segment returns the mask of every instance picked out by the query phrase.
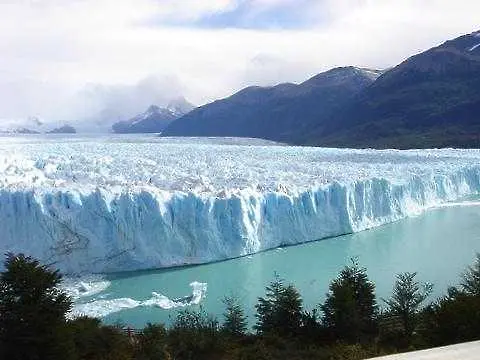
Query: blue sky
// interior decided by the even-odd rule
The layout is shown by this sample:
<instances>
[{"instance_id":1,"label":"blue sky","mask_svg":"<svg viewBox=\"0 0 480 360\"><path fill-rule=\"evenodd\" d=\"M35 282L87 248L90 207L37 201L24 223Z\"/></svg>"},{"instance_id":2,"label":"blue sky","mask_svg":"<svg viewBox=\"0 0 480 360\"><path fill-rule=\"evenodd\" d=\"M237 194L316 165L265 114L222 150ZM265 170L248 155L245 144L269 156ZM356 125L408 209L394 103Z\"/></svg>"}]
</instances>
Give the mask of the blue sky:
<instances>
[{"instance_id":1,"label":"blue sky","mask_svg":"<svg viewBox=\"0 0 480 360\"><path fill-rule=\"evenodd\" d=\"M235 3L230 7L217 11L205 14L197 19L191 20L178 21L165 19L158 20L157 25L162 25L169 24L184 27L193 27L209 29L224 29L228 28L247 29L282 30L283 29L305 29L314 26L319 26L319 17L309 17L308 10L312 4L312 0L306 0L286 1L261 5L252 0L242 0Z\"/></svg>"}]
</instances>

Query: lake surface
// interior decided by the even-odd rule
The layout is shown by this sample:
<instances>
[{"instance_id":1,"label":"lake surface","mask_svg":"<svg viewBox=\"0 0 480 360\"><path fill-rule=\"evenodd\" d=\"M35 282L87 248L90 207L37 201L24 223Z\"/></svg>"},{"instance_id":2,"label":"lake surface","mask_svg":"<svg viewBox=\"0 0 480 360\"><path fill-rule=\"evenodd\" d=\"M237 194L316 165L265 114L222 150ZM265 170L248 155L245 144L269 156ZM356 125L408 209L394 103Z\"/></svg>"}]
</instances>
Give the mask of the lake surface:
<instances>
[{"instance_id":1,"label":"lake surface","mask_svg":"<svg viewBox=\"0 0 480 360\"><path fill-rule=\"evenodd\" d=\"M220 317L224 309L221 299L226 295L234 295L240 299L252 324L254 320L254 307L258 296L264 295L264 288L274 276L275 272L299 289L307 309L311 309L323 301L329 283L352 257L358 257L361 264L367 268L370 279L375 282L378 298L389 296L396 273L417 271L419 280L435 284L432 299L443 294L448 286L457 284L460 275L475 258L475 253L480 251L480 203L472 201L431 210L419 216L406 219L370 230L296 246L282 248L232 260L204 265L166 270L136 272L110 275L107 279L110 283L106 289L90 297L83 297L76 302L82 310L91 314L103 314L107 323L119 322L140 328L148 322L169 322L179 308L174 306L170 310L155 306L155 301L148 302L154 291L170 299L181 298L191 294L190 282L207 283L207 290L199 301L206 311ZM165 297L159 306L165 306ZM128 309L116 311L123 307Z\"/></svg>"}]
</instances>

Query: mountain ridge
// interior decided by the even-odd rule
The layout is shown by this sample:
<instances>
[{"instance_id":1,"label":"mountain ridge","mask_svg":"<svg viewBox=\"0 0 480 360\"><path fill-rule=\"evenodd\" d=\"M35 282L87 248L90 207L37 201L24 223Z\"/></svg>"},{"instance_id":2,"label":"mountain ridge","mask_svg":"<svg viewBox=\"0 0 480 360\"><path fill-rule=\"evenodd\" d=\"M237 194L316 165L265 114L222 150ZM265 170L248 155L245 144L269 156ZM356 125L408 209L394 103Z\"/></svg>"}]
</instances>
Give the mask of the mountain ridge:
<instances>
[{"instance_id":1,"label":"mountain ridge","mask_svg":"<svg viewBox=\"0 0 480 360\"><path fill-rule=\"evenodd\" d=\"M218 100L198 108L175 121L166 128L161 136L227 136L256 137L279 141L287 140L301 128L308 127L310 122L314 122L319 111L325 116L329 115L348 98L366 86L373 82L372 72L377 73L377 70L372 70L368 73L364 70L354 67L339 67L314 76L300 84L284 83L269 87L251 86L243 89L227 98ZM290 116L297 113L302 113L302 122L299 121L299 116ZM274 131L268 126L272 122L275 126Z\"/></svg>"},{"instance_id":2,"label":"mountain ridge","mask_svg":"<svg viewBox=\"0 0 480 360\"><path fill-rule=\"evenodd\" d=\"M375 147L379 148L394 147L398 148L427 147L480 147L480 117L475 114L480 114L480 48L472 49L473 44L480 43L477 31L443 43L419 54L414 55L380 76L370 87L360 94L328 123L320 124L313 133L297 141L303 144L342 147Z\"/></svg>"},{"instance_id":3,"label":"mountain ridge","mask_svg":"<svg viewBox=\"0 0 480 360\"><path fill-rule=\"evenodd\" d=\"M77 132L75 128L73 126L69 125L64 125L59 127L58 127L46 132L46 134L74 134Z\"/></svg>"},{"instance_id":4,"label":"mountain ridge","mask_svg":"<svg viewBox=\"0 0 480 360\"><path fill-rule=\"evenodd\" d=\"M173 99L165 108L155 105L150 105L145 112L141 113L130 119L117 122L112 125L112 131L116 133L161 133L170 123L194 109L194 106L188 102L183 98Z\"/></svg>"},{"instance_id":5,"label":"mountain ridge","mask_svg":"<svg viewBox=\"0 0 480 360\"><path fill-rule=\"evenodd\" d=\"M344 147L408 148L443 147L480 147L480 141L480 100L480 30L447 41L430 49L410 57L398 65L385 71L366 69L351 66L332 69L314 76L299 84L285 83L269 87L247 87L228 97L200 107L171 123L164 131L164 136L224 136L255 137L301 145Z\"/></svg>"}]
</instances>

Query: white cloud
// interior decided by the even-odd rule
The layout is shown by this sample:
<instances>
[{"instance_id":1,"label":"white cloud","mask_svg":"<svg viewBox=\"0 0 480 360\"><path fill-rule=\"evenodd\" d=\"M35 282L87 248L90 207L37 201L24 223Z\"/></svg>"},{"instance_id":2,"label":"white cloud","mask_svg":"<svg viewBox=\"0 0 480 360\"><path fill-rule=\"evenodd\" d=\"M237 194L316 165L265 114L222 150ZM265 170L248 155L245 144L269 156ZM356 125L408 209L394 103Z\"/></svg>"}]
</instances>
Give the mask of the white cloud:
<instances>
[{"instance_id":1,"label":"white cloud","mask_svg":"<svg viewBox=\"0 0 480 360\"><path fill-rule=\"evenodd\" d=\"M182 96L185 90L176 78L172 76L149 76L132 85L115 85L89 84L77 94L70 103L75 104L74 113L79 114L79 117L90 120L84 130L93 129L103 129L108 130L113 123L117 121L132 117L152 104L156 104L166 106L171 100Z\"/></svg>"},{"instance_id":2,"label":"white cloud","mask_svg":"<svg viewBox=\"0 0 480 360\"><path fill-rule=\"evenodd\" d=\"M228 11L236 7L238 2L234 0L215 0L209 1L187 0L177 1L179 0L167 0L163 1L158 1L158 6L156 9L156 15L166 18L173 18L179 20L194 20L206 15L218 12Z\"/></svg>"},{"instance_id":3,"label":"white cloud","mask_svg":"<svg viewBox=\"0 0 480 360\"><path fill-rule=\"evenodd\" d=\"M66 0L0 1L0 118L15 118L36 115L57 121L88 118L103 110L118 107L118 113L128 114L142 110L150 102L164 102L180 92L193 102L199 104L227 95L248 84L269 84L285 81L299 81L328 68L349 64L381 68L394 65L408 56L448 39L477 29L480 2L473 0L455 1L435 0L314 0L303 2L305 18L316 26L295 30L198 29L192 26L162 26L162 19L181 20L184 24L214 14L234 9L242 0ZM293 0L250 0L252 12L284 4ZM153 18L161 20L154 26L145 26ZM146 81L154 79L155 85L143 87Z\"/></svg>"}]
</instances>

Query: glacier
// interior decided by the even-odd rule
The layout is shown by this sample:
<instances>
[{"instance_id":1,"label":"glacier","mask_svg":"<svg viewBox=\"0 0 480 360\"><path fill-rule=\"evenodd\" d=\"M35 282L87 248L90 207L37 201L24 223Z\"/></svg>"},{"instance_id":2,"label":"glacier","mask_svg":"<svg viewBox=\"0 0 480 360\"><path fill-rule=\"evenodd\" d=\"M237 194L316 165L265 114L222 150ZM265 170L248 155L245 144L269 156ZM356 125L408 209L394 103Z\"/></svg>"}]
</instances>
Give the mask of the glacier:
<instances>
[{"instance_id":1,"label":"glacier","mask_svg":"<svg viewBox=\"0 0 480 360\"><path fill-rule=\"evenodd\" d=\"M425 150L366 150L294 147L253 139L158 138L150 136L0 136L0 252L23 252L55 266L66 274L103 273L196 264L243 256L270 249L360 231L418 214L427 209L478 194L480 190L480 150L439 149Z\"/></svg>"}]
</instances>

